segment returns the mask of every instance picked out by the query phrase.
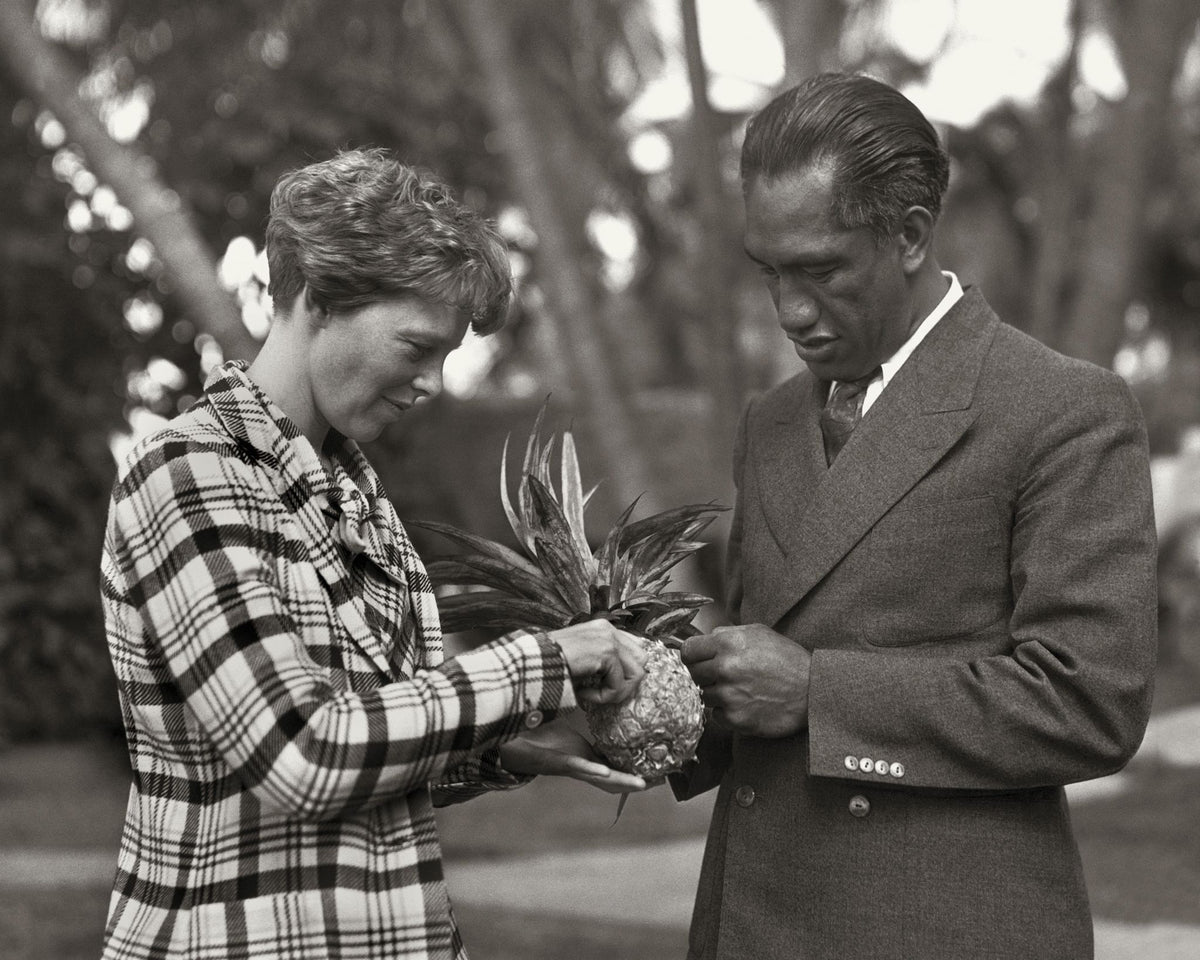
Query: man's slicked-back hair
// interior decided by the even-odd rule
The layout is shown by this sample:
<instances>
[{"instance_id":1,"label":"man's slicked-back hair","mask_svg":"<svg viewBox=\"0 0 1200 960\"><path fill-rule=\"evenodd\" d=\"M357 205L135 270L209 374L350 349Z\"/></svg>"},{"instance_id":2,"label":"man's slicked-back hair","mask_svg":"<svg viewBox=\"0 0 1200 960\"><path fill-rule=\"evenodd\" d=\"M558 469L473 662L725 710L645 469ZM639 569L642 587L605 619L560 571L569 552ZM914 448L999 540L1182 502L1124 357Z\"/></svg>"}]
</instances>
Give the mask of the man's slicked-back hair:
<instances>
[{"instance_id":1,"label":"man's slicked-back hair","mask_svg":"<svg viewBox=\"0 0 1200 960\"><path fill-rule=\"evenodd\" d=\"M908 208L921 205L936 219L949 178L949 160L932 125L914 104L891 86L862 75L826 73L811 77L773 99L749 120L741 156L741 178L745 189L758 177L770 179L818 165L828 164L833 172L833 215L846 228L868 227L880 244L893 235Z\"/></svg>"},{"instance_id":2,"label":"man's slicked-back hair","mask_svg":"<svg viewBox=\"0 0 1200 960\"><path fill-rule=\"evenodd\" d=\"M284 174L273 189L266 238L271 294L276 304L290 305L306 284L315 304L336 313L393 297L412 296L458 309L469 315L476 333L490 333L504 324L513 290L507 247L489 220L455 199L447 185L429 173L404 164L381 147L343 151L332 158Z\"/></svg>"}]
</instances>

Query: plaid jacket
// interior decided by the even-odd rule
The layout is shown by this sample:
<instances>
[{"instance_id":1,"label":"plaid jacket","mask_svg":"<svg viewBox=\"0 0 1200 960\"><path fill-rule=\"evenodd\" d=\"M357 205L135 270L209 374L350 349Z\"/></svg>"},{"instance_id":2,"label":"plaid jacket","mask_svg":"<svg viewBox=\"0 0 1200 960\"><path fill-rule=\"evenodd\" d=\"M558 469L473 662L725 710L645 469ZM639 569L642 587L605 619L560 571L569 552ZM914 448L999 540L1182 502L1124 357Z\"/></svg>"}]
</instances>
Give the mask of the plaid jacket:
<instances>
[{"instance_id":1,"label":"plaid jacket","mask_svg":"<svg viewBox=\"0 0 1200 960\"><path fill-rule=\"evenodd\" d=\"M561 652L542 635L518 633L444 663L438 616L429 581L374 473L352 441L340 444L332 478L298 428L231 362L214 373L199 403L133 450L115 483L102 562L102 589L109 647L118 682L134 777L105 937L104 960L152 958L465 958L445 889L429 784L443 803L522 783L499 769L495 746L575 703Z\"/></svg>"}]
</instances>

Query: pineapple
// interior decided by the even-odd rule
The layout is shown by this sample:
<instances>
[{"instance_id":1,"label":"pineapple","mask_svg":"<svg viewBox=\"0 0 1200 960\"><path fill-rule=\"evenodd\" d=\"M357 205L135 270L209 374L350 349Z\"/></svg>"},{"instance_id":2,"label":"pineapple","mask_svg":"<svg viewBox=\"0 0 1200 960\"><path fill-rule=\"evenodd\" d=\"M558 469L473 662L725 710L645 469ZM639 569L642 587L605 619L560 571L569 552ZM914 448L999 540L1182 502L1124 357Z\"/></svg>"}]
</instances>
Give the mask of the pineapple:
<instances>
[{"instance_id":1,"label":"pineapple","mask_svg":"<svg viewBox=\"0 0 1200 960\"><path fill-rule=\"evenodd\" d=\"M645 674L633 696L619 705L584 705L596 750L615 768L654 780L679 769L693 756L704 725L700 693L679 657L679 638L696 633L691 619L710 598L697 594L667 590L670 569L704 545L695 539L725 507L713 504L688 505L630 522L637 500L623 511L603 542L593 553L584 534L584 510L596 488L584 495L574 440L569 430L562 433L560 491L553 489L551 466L556 438L541 443L540 430L546 408L543 404L528 440L514 507L508 491L508 439L501 455L500 484L502 506L518 543L518 551L439 522L417 522L412 524L443 535L472 552L434 559L427 568L434 585L470 588L439 599L443 628L448 632L470 629L556 628L599 617L641 637L647 652Z\"/></svg>"}]
</instances>

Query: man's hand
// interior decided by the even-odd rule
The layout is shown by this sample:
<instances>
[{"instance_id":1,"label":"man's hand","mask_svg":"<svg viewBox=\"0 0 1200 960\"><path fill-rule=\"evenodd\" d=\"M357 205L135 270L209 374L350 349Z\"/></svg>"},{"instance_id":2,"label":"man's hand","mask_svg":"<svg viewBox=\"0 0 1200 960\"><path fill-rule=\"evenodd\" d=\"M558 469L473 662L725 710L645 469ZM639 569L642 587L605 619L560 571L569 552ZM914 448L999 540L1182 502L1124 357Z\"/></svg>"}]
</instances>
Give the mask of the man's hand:
<instances>
[{"instance_id":1,"label":"man's hand","mask_svg":"<svg viewBox=\"0 0 1200 960\"><path fill-rule=\"evenodd\" d=\"M790 736L807 726L809 672L811 656L804 647L760 624L717 628L712 633L688 639L681 650L682 658L698 686L717 723L744 735L771 738Z\"/></svg>"},{"instance_id":2,"label":"man's hand","mask_svg":"<svg viewBox=\"0 0 1200 960\"><path fill-rule=\"evenodd\" d=\"M645 790L649 786L643 778L611 769L605 765L585 738L560 719L525 733L499 747L503 769L515 774L568 776L590 784L609 793L626 793Z\"/></svg>"}]
</instances>

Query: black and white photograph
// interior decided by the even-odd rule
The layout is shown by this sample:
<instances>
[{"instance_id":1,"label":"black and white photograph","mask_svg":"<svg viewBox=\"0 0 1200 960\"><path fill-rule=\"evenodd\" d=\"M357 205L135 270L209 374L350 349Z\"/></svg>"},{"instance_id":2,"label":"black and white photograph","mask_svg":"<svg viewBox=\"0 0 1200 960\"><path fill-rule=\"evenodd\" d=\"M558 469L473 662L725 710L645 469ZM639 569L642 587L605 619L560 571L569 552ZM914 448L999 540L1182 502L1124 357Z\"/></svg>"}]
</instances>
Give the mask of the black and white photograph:
<instances>
[{"instance_id":1,"label":"black and white photograph","mask_svg":"<svg viewBox=\"0 0 1200 960\"><path fill-rule=\"evenodd\" d=\"M1200 956L1200 1L1180 0L0 0L0 960L1194 960Z\"/></svg>"}]
</instances>

